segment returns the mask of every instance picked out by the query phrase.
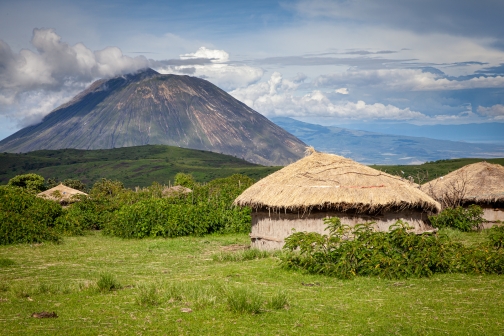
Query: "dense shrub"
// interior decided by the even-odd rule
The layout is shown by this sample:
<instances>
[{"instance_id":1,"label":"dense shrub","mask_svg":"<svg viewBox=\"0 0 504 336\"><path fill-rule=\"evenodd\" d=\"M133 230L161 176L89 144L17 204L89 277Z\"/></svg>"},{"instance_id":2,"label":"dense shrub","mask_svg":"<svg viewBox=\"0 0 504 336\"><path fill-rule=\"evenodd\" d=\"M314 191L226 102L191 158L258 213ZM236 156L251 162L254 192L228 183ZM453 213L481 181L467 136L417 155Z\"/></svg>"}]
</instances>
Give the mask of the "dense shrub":
<instances>
[{"instance_id":1,"label":"dense shrub","mask_svg":"<svg viewBox=\"0 0 504 336\"><path fill-rule=\"evenodd\" d=\"M175 185L179 185L190 189L193 189L196 184L196 182L191 174L179 173L178 173L175 175L174 182Z\"/></svg>"},{"instance_id":2,"label":"dense shrub","mask_svg":"<svg viewBox=\"0 0 504 336\"><path fill-rule=\"evenodd\" d=\"M188 174L179 174L179 180L190 183L193 191L187 194L181 193L162 198L165 187L155 182L149 187L135 190L125 189L121 182L104 179L97 181L89 192L89 197L78 195L79 201L62 210L60 206L50 201L44 201L59 212L53 216L49 216L51 231L66 235L83 235L89 229L103 229L106 234L127 238L140 238L157 236L172 237L187 235L200 235L216 232L249 232L251 223L251 209L232 206L233 200L244 190L251 185L254 181L246 176L236 175L226 178L217 179L206 184L197 184ZM12 210L8 210L19 215L20 211L15 210L24 203L15 201ZM43 225L49 225L35 213L33 219L40 220ZM13 214L10 221L18 222L20 219Z\"/></svg>"},{"instance_id":3,"label":"dense shrub","mask_svg":"<svg viewBox=\"0 0 504 336\"><path fill-rule=\"evenodd\" d=\"M80 199L62 211L62 215L57 219L56 226L57 231L67 236L78 235L84 235L87 230L100 229L103 225L111 216L110 212L99 211L97 202L85 196L76 196Z\"/></svg>"},{"instance_id":4,"label":"dense shrub","mask_svg":"<svg viewBox=\"0 0 504 336\"><path fill-rule=\"evenodd\" d=\"M217 232L249 232L251 223L251 210L247 208L240 208L232 206L232 202L242 191L253 183L251 179L242 175L234 175L227 178L217 179L204 185L194 184L192 193L175 195L175 197L159 198L160 190L159 185L153 185L147 190L130 194L126 192L116 196L115 200L121 200L122 205L104 225L104 233L125 238L140 238L160 236L165 237L172 237L188 235L200 235Z\"/></svg>"},{"instance_id":5,"label":"dense shrub","mask_svg":"<svg viewBox=\"0 0 504 336\"><path fill-rule=\"evenodd\" d=\"M134 204L140 195L124 187L120 181L116 181L105 179L99 179L93 186L89 193L89 197L85 196L77 196L80 200L74 203L64 210L63 215L59 219L57 225L58 230L67 235L80 235L84 234L86 230L97 229L102 229L105 223L110 222L116 211L126 204Z\"/></svg>"},{"instance_id":6,"label":"dense shrub","mask_svg":"<svg viewBox=\"0 0 504 336\"><path fill-rule=\"evenodd\" d=\"M62 208L58 203L40 198L21 188L6 186L0 187L0 244L27 243L37 243L45 241L59 241L59 236L55 228L56 221L62 212Z\"/></svg>"},{"instance_id":7,"label":"dense shrub","mask_svg":"<svg viewBox=\"0 0 504 336\"><path fill-rule=\"evenodd\" d=\"M167 199L151 199L142 201L130 206L125 206L118 211L110 222L104 225L104 233L125 238L166 237L173 237L190 235L194 235L198 236L215 232L236 232L244 231L243 214L235 208L228 209L216 208L211 204L206 203L196 204L173 204ZM248 222L248 231L250 227L250 222Z\"/></svg>"},{"instance_id":8,"label":"dense shrub","mask_svg":"<svg viewBox=\"0 0 504 336\"><path fill-rule=\"evenodd\" d=\"M471 205L467 208L459 206L455 208L446 208L440 213L438 215L430 216L429 219L432 225L437 228L454 228L465 232L473 230L478 228L484 221L482 208L476 205Z\"/></svg>"},{"instance_id":9,"label":"dense shrub","mask_svg":"<svg viewBox=\"0 0 504 336\"><path fill-rule=\"evenodd\" d=\"M125 190L123 183L119 181L102 178L94 184L92 188L89 193L91 197L96 198L107 196L111 197L117 195L121 193Z\"/></svg>"},{"instance_id":10,"label":"dense shrub","mask_svg":"<svg viewBox=\"0 0 504 336\"><path fill-rule=\"evenodd\" d=\"M489 246L495 248L500 249L504 249L504 226L495 226L488 230L488 240Z\"/></svg>"},{"instance_id":11,"label":"dense shrub","mask_svg":"<svg viewBox=\"0 0 504 336\"><path fill-rule=\"evenodd\" d=\"M41 192L45 190L45 180L42 176L32 173L27 174L18 175L10 179L8 183L9 186L19 187L25 189L30 192L37 193Z\"/></svg>"},{"instance_id":12,"label":"dense shrub","mask_svg":"<svg viewBox=\"0 0 504 336\"><path fill-rule=\"evenodd\" d=\"M287 268L303 269L311 273L318 273L346 279L359 275L364 276L378 276L386 278L427 277L435 273L459 272L481 274L493 273L502 274L504 265L504 251L498 243L493 245L488 243L470 247L466 247L459 243L452 242L447 236L438 234L426 234L418 235L408 232L409 228L406 223L399 221L391 228L390 232L375 232L372 228L372 223L360 224L352 228L346 225L342 225L338 218L332 218L327 220L329 235L322 235L317 233L297 232L287 238L284 248L291 252L281 256L283 266ZM496 237L493 241L500 241ZM495 236L499 236L500 230Z\"/></svg>"}]
</instances>

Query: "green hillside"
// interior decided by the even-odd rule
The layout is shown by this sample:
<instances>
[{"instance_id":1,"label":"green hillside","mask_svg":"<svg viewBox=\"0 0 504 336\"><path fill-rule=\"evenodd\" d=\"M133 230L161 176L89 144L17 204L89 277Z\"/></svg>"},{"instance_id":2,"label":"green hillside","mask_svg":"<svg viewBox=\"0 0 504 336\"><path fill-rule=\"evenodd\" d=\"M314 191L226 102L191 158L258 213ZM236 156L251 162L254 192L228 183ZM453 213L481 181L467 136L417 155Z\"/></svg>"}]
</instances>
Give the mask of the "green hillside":
<instances>
[{"instance_id":1,"label":"green hillside","mask_svg":"<svg viewBox=\"0 0 504 336\"><path fill-rule=\"evenodd\" d=\"M46 178L69 179L80 179L89 186L102 177L122 181L126 187L147 186L154 181L166 184L173 180L176 173L181 172L193 174L197 181L206 182L216 178L229 176L236 173L244 174L256 180L266 176L276 171L282 167L267 167L254 164L232 156L199 150L195 150L163 145L148 145L142 146L100 150L80 150L72 149L35 151L21 154L5 153L0 153L0 184L6 184L10 178L20 174L29 173L38 173ZM485 160L489 162L504 165L504 158L494 159L472 159L463 159L441 160L420 165L374 165L370 167L395 175L407 177L412 176L416 182L426 182L469 164Z\"/></svg>"},{"instance_id":2,"label":"green hillside","mask_svg":"<svg viewBox=\"0 0 504 336\"><path fill-rule=\"evenodd\" d=\"M504 165L504 158L489 159L467 158L459 159L441 160L429 162L419 165L372 165L371 167L388 173L394 175L403 176L405 177L412 176L417 183L425 183L438 177L443 176L466 165L482 161L485 161L490 163Z\"/></svg>"},{"instance_id":3,"label":"green hillside","mask_svg":"<svg viewBox=\"0 0 504 336\"><path fill-rule=\"evenodd\" d=\"M129 147L101 150L78 150L74 149L52 150L42 150L19 154L7 153L0 153L0 184L6 184L10 178L20 174L29 173L37 173L46 178L55 178L62 180L69 178L81 180L89 186L102 177L122 181L126 187L145 186L149 185L154 181L167 184L174 179L175 174L179 172L191 173L197 181L206 182L216 178L229 176L236 173L243 174L257 180L281 168L260 166L235 157L201 150L195 150L163 145L148 145L144 146Z\"/></svg>"}]
</instances>

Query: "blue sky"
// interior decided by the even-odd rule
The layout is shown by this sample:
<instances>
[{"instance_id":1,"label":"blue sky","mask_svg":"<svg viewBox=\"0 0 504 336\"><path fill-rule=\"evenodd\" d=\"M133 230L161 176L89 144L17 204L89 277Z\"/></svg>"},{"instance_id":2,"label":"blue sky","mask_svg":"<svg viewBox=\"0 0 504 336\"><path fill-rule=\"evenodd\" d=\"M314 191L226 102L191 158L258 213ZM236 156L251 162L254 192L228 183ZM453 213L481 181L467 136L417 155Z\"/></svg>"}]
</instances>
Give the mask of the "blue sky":
<instances>
[{"instance_id":1,"label":"blue sky","mask_svg":"<svg viewBox=\"0 0 504 336\"><path fill-rule=\"evenodd\" d=\"M148 66L162 73L189 74L207 79L266 116L288 116L325 125L366 122L430 124L504 123L504 38L503 1L428 0L416 1L393 0L371 1L358 0L328 1L92 1L83 2L3 0L0 4L0 140L25 126L38 122L54 108L66 102L96 79L124 74Z\"/></svg>"}]
</instances>

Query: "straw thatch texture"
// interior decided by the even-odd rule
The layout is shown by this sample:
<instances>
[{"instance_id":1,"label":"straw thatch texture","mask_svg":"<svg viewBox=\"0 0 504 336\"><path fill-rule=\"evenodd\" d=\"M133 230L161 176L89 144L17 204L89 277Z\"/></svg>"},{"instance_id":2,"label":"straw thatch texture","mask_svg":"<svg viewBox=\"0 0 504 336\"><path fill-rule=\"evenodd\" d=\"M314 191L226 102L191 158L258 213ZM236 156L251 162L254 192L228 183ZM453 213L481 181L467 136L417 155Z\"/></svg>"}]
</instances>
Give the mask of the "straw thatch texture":
<instances>
[{"instance_id":1,"label":"straw thatch texture","mask_svg":"<svg viewBox=\"0 0 504 336\"><path fill-rule=\"evenodd\" d=\"M446 205L451 201L456 203L458 201L461 205L466 204L481 204L504 203L504 167L500 165L483 162L479 162L473 164L467 165L444 176L422 185L421 189L434 198Z\"/></svg>"},{"instance_id":2,"label":"straw thatch texture","mask_svg":"<svg viewBox=\"0 0 504 336\"><path fill-rule=\"evenodd\" d=\"M192 192L193 191L189 188L184 187L179 185L175 186L169 187L165 187L162 191L162 196L165 197L171 197L175 196L184 195Z\"/></svg>"},{"instance_id":3,"label":"straw thatch texture","mask_svg":"<svg viewBox=\"0 0 504 336\"><path fill-rule=\"evenodd\" d=\"M314 152L312 154L264 178L243 192L235 201L235 205L248 206L257 209L266 209L276 211L309 211L313 209L343 211L353 210L359 213L386 211L384 210L399 211L415 208L427 212L436 212L440 211L440 205L430 197L410 183L400 178L371 168L346 158L337 155Z\"/></svg>"},{"instance_id":4,"label":"straw thatch texture","mask_svg":"<svg viewBox=\"0 0 504 336\"><path fill-rule=\"evenodd\" d=\"M76 199L72 196L79 195L88 195L85 193L80 191L66 186L60 183L58 186L52 188L38 194L37 196L56 201L62 204L67 204L71 203Z\"/></svg>"}]
</instances>

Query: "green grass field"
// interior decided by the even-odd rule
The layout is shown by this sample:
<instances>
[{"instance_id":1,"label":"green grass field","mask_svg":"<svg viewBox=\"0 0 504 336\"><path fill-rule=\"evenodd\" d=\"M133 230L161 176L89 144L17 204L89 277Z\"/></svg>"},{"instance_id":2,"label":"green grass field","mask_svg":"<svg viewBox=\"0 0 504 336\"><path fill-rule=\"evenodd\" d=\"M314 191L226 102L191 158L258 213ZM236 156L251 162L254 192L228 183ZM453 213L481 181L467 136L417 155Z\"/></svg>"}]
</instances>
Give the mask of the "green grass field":
<instances>
[{"instance_id":1,"label":"green grass field","mask_svg":"<svg viewBox=\"0 0 504 336\"><path fill-rule=\"evenodd\" d=\"M217 235L195 238L124 240L102 236L98 231L85 236L65 238L62 244L18 245L0 246L0 329L2 335L124 335L420 335L504 335L504 277L455 274L437 275L431 278L401 280L397 281L363 277L345 281L281 269L275 256L258 254L259 259L234 258L231 254L239 256L243 247L249 244L248 235ZM231 303L242 294L261 305L260 313L233 312ZM452 237L467 244L475 243L483 239L485 233L464 233L449 231ZM122 289L99 292L97 282L105 275ZM271 302L281 293L287 297L287 306L272 308ZM32 318L32 312L55 312L59 318Z\"/></svg>"},{"instance_id":2,"label":"green grass field","mask_svg":"<svg viewBox=\"0 0 504 336\"><path fill-rule=\"evenodd\" d=\"M147 146L128 147L104 150L78 150L74 149L52 150L43 150L20 154L8 153L0 153L0 184L6 184L9 179L17 175L28 173L36 173L46 178L56 178L62 181L66 179L79 179L89 186L101 178L106 178L121 181L127 187L131 188L137 186L144 187L150 185L155 181L163 184L167 184L174 179L175 174L179 172L190 173L200 182L207 182L216 178L226 177L237 173L246 175L256 180L268 175L281 168L256 165L235 157L201 150L195 150L163 145L145 145Z\"/></svg>"}]
</instances>

